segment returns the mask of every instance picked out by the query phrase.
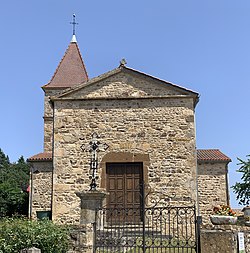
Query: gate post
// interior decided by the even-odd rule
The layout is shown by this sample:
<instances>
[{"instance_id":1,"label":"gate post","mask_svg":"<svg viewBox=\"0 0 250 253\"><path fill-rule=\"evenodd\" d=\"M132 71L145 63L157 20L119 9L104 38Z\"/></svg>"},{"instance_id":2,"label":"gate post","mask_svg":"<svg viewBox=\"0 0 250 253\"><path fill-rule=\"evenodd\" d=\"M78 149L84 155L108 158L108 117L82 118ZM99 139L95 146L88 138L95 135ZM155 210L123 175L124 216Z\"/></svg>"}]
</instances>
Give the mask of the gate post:
<instances>
[{"instance_id":1,"label":"gate post","mask_svg":"<svg viewBox=\"0 0 250 253\"><path fill-rule=\"evenodd\" d=\"M84 249L84 253L91 253L95 251L94 246L94 238L95 228L94 230L95 222L95 218L96 210L104 205L103 204L107 194L105 191L94 190L96 191L88 191L76 192L76 194L81 200L81 212L80 223L81 227L85 227L85 240L82 241L81 245L77 245L79 248Z\"/></svg>"},{"instance_id":2,"label":"gate post","mask_svg":"<svg viewBox=\"0 0 250 253\"><path fill-rule=\"evenodd\" d=\"M197 253L201 253L201 241L200 236L201 232L200 231L200 227L202 223L202 216L197 216L196 221L196 230L197 236L196 234L197 240Z\"/></svg>"},{"instance_id":3,"label":"gate post","mask_svg":"<svg viewBox=\"0 0 250 253\"><path fill-rule=\"evenodd\" d=\"M146 227L145 220L145 214L146 216L145 209L145 195L144 188L145 190L144 180L142 180L141 187L141 210L142 214L143 230L143 240L142 244L143 242L142 249L143 253L147 252L146 251L146 247L145 232L145 225Z\"/></svg>"}]
</instances>

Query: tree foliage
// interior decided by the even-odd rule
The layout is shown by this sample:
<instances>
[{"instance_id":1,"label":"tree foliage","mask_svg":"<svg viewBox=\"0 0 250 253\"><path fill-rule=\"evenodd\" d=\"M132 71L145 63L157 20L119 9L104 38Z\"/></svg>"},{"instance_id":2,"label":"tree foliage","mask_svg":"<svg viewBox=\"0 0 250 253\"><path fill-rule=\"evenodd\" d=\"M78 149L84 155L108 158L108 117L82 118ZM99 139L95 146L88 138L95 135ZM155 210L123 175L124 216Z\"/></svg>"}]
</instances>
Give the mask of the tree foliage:
<instances>
[{"instance_id":1,"label":"tree foliage","mask_svg":"<svg viewBox=\"0 0 250 253\"><path fill-rule=\"evenodd\" d=\"M69 243L69 228L61 225L57 225L48 220L34 221L22 218L4 218L0 220L0 253L19 253L23 249L27 248L36 247L40 249L44 253L66 253L68 249Z\"/></svg>"},{"instance_id":2,"label":"tree foliage","mask_svg":"<svg viewBox=\"0 0 250 253\"><path fill-rule=\"evenodd\" d=\"M10 163L8 156L7 157L1 149L0 150L0 170L2 168L6 168Z\"/></svg>"},{"instance_id":3,"label":"tree foliage","mask_svg":"<svg viewBox=\"0 0 250 253\"><path fill-rule=\"evenodd\" d=\"M242 173L242 177L241 178L242 182L235 182L237 183L233 186L232 187L234 193L236 193L236 198L239 202L240 205L249 205L250 201L250 158L249 158L245 161L241 159L238 158L240 168L236 171ZM250 157L250 155L247 156Z\"/></svg>"},{"instance_id":4,"label":"tree foliage","mask_svg":"<svg viewBox=\"0 0 250 253\"><path fill-rule=\"evenodd\" d=\"M25 161L23 157L20 157L17 163L10 163L8 156L6 156L0 148L0 218L6 216L11 216L14 214L19 214L26 215L28 210L28 194L27 189L29 182L29 166Z\"/></svg>"}]
</instances>

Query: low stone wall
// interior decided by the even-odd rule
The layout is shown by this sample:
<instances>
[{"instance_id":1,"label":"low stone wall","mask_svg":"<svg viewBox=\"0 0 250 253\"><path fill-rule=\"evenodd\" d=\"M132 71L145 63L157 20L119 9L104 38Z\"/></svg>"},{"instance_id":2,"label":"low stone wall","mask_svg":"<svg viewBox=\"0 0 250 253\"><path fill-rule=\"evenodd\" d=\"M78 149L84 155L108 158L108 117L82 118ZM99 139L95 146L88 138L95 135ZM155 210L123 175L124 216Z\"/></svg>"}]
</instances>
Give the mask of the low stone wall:
<instances>
[{"instance_id":1,"label":"low stone wall","mask_svg":"<svg viewBox=\"0 0 250 253\"><path fill-rule=\"evenodd\" d=\"M237 234L231 231L208 230L202 230L201 233L201 253L236 253L237 251Z\"/></svg>"},{"instance_id":2,"label":"low stone wall","mask_svg":"<svg viewBox=\"0 0 250 253\"><path fill-rule=\"evenodd\" d=\"M70 235L71 242L70 251L69 249L68 253L91 253L93 252L93 248L94 238L93 239L94 234L93 229L93 225L91 224L85 224L81 225L77 225L73 227L72 227Z\"/></svg>"},{"instance_id":3,"label":"low stone wall","mask_svg":"<svg viewBox=\"0 0 250 253\"><path fill-rule=\"evenodd\" d=\"M201 230L200 238L201 246L201 253L237 253L238 251L238 233L243 231L245 240L244 241L245 247L245 251L246 253L250 253L250 227L240 224L236 225L218 225L214 226L212 225L204 227Z\"/></svg>"}]
</instances>

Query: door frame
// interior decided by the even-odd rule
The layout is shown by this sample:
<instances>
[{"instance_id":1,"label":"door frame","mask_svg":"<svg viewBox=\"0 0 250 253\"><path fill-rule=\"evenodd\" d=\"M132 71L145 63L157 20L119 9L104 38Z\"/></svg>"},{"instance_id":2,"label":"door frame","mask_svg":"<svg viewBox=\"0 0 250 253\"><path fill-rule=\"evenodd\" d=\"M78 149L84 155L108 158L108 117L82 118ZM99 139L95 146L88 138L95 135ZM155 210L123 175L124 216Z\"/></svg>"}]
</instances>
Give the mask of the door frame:
<instances>
[{"instance_id":1,"label":"door frame","mask_svg":"<svg viewBox=\"0 0 250 253\"><path fill-rule=\"evenodd\" d=\"M147 186L149 181L148 174L148 169L150 165L150 161L149 154L140 153L122 152L109 152L102 157L100 163L100 167L99 174L101 178L100 179L100 188L106 191L106 182L107 178L106 173L106 164L109 163L121 163L138 162L142 163L143 182L145 186ZM149 191L149 187L145 187L144 190L144 195L147 196ZM144 203L147 204L148 200L147 198ZM104 206L106 206L107 202L104 202Z\"/></svg>"}]
</instances>

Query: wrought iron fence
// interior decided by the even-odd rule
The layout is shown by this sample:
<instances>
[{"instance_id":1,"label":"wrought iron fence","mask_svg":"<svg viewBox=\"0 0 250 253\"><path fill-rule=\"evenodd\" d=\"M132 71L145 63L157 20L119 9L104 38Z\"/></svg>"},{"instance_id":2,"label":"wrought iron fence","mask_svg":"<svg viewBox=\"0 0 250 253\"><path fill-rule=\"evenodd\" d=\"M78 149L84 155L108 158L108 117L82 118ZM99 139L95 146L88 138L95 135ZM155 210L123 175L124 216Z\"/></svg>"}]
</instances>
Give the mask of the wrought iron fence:
<instances>
[{"instance_id":1,"label":"wrought iron fence","mask_svg":"<svg viewBox=\"0 0 250 253\"><path fill-rule=\"evenodd\" d=\"M192 253L197 252L197 242L196 217L195 206L169 207L121 208L102 208L96 211L95 234L95 243L94 248L97 253L120 252L129 253L136 252L144 252L153 253L157 252L166 253Z\"/></svg>"}]
</instances>

